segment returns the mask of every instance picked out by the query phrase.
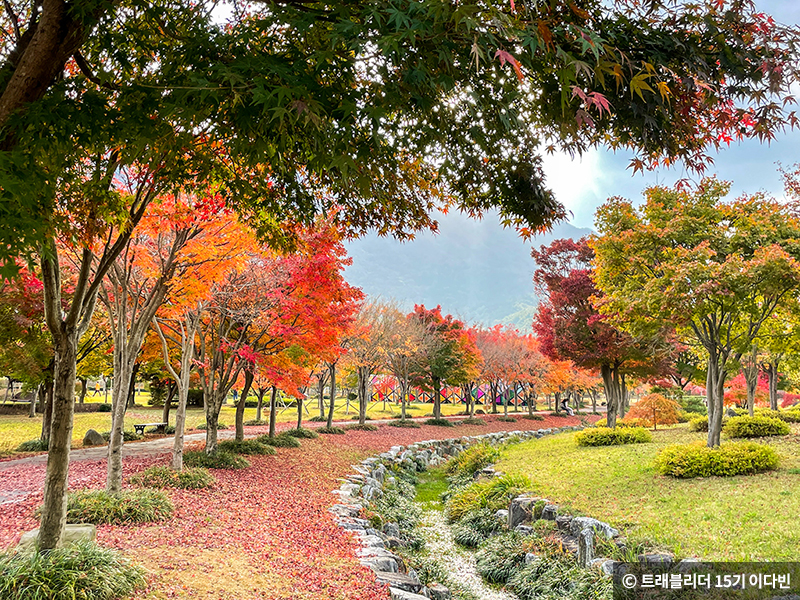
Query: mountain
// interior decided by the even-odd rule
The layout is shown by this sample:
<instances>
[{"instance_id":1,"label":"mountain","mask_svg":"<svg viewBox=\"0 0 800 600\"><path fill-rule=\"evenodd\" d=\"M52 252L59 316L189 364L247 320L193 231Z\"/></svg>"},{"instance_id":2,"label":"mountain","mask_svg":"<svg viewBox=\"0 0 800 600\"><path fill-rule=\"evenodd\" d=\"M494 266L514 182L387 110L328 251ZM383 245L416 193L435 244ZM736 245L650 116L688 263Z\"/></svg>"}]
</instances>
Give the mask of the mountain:
<instances>
[{"instance_id":1,"label":"mountain","mask_svg":"<svg viewBox=\"0 0 800 600\"><path fill-rule=\"evenodd\" d=\"M513 229L503 229L494 214L480 221L471 219L457 213L439 216L439 234L424 233L408 243L372 235L347 243L347 249L354 263L346 269L345 276L351 284L360 287L367 295L395 299L405 308L412 309L414 304L424 304L429 307L441 304L443 312L454 314L467 322L491 325L498 323L513 324L522 330L529 330L537 302L531 279L536 266L530 255L531 248L549 244L552 240L569 237L577 239L591 233L590 229L580 229L565 222L525 243Z\"/></svg>"}]
</instances>

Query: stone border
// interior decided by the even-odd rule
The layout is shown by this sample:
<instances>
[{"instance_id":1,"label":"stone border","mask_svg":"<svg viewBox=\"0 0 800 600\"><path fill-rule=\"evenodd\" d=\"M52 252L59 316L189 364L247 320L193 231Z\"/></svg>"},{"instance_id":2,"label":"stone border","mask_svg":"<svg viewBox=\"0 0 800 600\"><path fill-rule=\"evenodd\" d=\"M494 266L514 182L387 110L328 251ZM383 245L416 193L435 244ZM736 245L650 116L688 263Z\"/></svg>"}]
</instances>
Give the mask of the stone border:
<instances>
[{"instance_id":1,"label":"stone border","mask_svg":"<svg viewBox=\"0 0 800 600\"><path fill-rule=\"evenodd\" d=\"M398 547L399 530L396 524L386 523L382 532L372 528L367 520L359 517L360 512L368 502L382 495L384 485L394 483L394 478L390 476L386 465L395 464L412 472L424 471L430 466L437 466L475 444L485 442L494 445L499 445L513 438L525 439L540 438L546 435L581 430L583 426L566 426L559 428L551 428L527 431L512 431L488 433L482 435L416 442L407 446L392 446L389 451L368 458L353 467L354 472L345 477L341 486L332 493L339 495L340 501L329 509L340 527L353 533L360 538L361 546L356 553L362 565L370 567L374 572L378 583L388 584L392 600L449 600L452 596L447 588L440 585L424 586L413 571L408 572L401 557L389 550Z\"/></svg>"}]
</instances>

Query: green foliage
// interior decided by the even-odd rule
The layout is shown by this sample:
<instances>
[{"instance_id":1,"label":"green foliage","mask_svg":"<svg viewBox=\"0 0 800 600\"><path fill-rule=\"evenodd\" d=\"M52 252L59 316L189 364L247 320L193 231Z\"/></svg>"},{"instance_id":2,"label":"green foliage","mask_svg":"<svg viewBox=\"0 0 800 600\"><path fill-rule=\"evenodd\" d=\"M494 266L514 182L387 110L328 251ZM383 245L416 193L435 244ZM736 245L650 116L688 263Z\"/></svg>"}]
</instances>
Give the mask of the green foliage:
<instances>
[{"instance_id":1,"label":"green foliage","mask_svg":"<svg viewBox=\"0 0 800 600\"><path fill-rule=\"evenodd\" d=\"M346 433L345 430L340 427L336 426L332 426L330 427L322 427L317 429L317 432L321 434L331 434L342 435Z\"/></svg>"},{"instance_id":2,"label":"green foliage","mask_svg":"<svg viewBox=\"0 0 800 600\"><path fill-rule=\"evenodd\" d=\"M410 419L399 419L397 420L393 420L388 423L389 427L390 426L401 428L413 428L417 429L421 427L421 425L417 423Z\"/></svg>"},{"instance_id":3,"label":"green foliage","mask_svg":"<svg viewBox=\"0 0 800 600\"><path fill-rule=\"evenodd\" d=\"M535 414L528 414L530 415L525 415L521 418L528 420L539 421L543 421L544 419L545 418L541 415Z\"/></svg>"},{"instance_id":4,"label":"green foliage","mask_svg":"<svg viewBox=\"0 0 800 600\"><path fill-rule=\"evenodd\" d=\"M791 432L788 424L782 420L768 417L756 416L752 417L746 416L737 416L729 419L723 428L723 433L730 438L750 438L780 435L787 435Z\"/></svg>"},{"instance_id":5,"label":"green foliage","mask_svg":"<svg viewBox=\"0 0 800 600\"><path fill-rule=\"evenodd\" d=\"M326 422L328 418L318 415L316 415L308 419L309 422Z\"/></svg>"},{"instance_id":6,"label":"green foliage","mask_svg":"<svg viewBox=\"0 0 800 600\"><path fill-rule=\"evenodd\" d=\"M222 430L226 430L229 429L229 426L221 422L217 424L217 429L218 431ZM202 430L206 430L207 428L207 423L205 422L201 422L203 423L198 424L196 428L197 429Z\"/></svg>"},{"instance_id":7,"label":"green foliage","mask_svg":"<svg viewBox=\"0 0 800 600\"><path fill-rule=\"evenodd\" d=\"M306 428L294 428L283 432L283 434L293 437L297 438L308 439L315 439L319 437L319 434L315 430Z\"/></svg>"},{"instance_id":8,"label":"green foliage","mask_svg":"<svg viewBox=\"0 0 800 600\"><path fill-rule=\"evenodd\" d=\"M256 441L261 444L274 447L285 448L297 448L301 447L301 442L297 438L282 433L270 438L269 434L262 435L256 438Z\"/></svg>"},{"instance_id":9,"label":"green foliage","mask_svg":"<svg viewBox=\"0 0 800 600\"><path fill-rule=\"evenodd\" d=\"M447 419L443 418L432 418L424 420L424 424L429 425L443 427L455 427L454 423Z\"/></svg>"},{"instance_id":10,"label":"green foliage","mask_svg":"<svg viewBox=\"0 0 800 600\"><path fill-rule=\"evenodd\" d=\"M117 494L110 494L103 490L83 490L68 494L67 513L67 523L119 524L142 523L164 521L172 517L174 508L168 497L161 491L149 489L125 490Z\"/></svg>"},{"instance_id":11,"label":"green foliage","mask_svg":"<svg viewBox=\"0 0 800 600\"><path fill-rule=\"evenodd\" d=\"M456 542L462 545L473 549L500 529L501 524L495 515L495 511L488 509L479 509L467 512L458 522L453 528L453 535Z\"/></svg>"},{"instance_id":12,"label":"green foliage","mask_svg":"<svg viewBox=\"0 0 800 600\"><path fill-rule=\"evenodd\" d=\"M410 558L407 565L414 569L420 581L424 585L446 582L449 576L447 569L438 561L434 557L417 555Z\"/></svg>"},{"instance_id":13,"label":"green foliage","mask_svg":"<svg viewBox=\"0 0 800 600\"><path fill-rule=\"evenodd\" d=\"M231 453L218 451L210 456L203 451L192 451L184 453L184 465L188 467L202 467L212 469L241 469L249 467L250 463L246 459Z\"/></svg>"},{"instance_id":14,"label":"green foliage","mask_svg":"<svg viewBox=\"0 0 800 600\"><path fill-rule=\"evenodd\" d=\"M225 452L234 454L253 455L273 455L276 453L275 449L271 446L261 442L257 439L250 439L241 441L233 440L224 440L218 443L219 452Z\"/></svg>"},{"instance_id":15,"label":"green foliage","mask_svg":"<svg viewBox=\"0 0 800 600\"><path fill-rule=\"evenodd\" d=\"M357 415L355 415L351 417L351 420L358 420L361 418ZM372 420L372 418L368 416L365 416L365 420Z\"/></svg>"},{"instance_id":16,"label":"green foliage","mask_svg":"<svg viewBox=\"0 0 800 600\"><path fill-rule=\"evenodd\" d=\"M15 449L19 452L43 452L48 450L49 446L48 442L40 438L30 440L22 443Z\"/></svg>"},{"instance_id":17,"label":"green foliage","mask_svg":"<svg viewBox=\"0 0 800 600\"><path fill-rule=\"evenodd\" d=\"M159 488L200 489L210 487L215 483L214 477L204 468L188 468L181 471L176 471L167 466L154 466L130 477L131 484L152 488Z\"/></svg>"},{"instance_id":18,"label":"green foliage","mask_svg":"<svg viewBox=\"0 0 800 600\"><path fill-rule=\"evenodd\" d=\"M452 521L457 521L469 512L483 508L495 511L506 508L511 499L531 488L531 482L526 476L518 474L506 474L489 480L475 482L455 492L447 501L446 508L448 518Z\"/></svg>"},{"instance_id":19,"label":"green foliage","mask_svg":"<svg viewBox=\"0 0 800 600\"><path fill-rule=\"evenodd\" d=\"M537 561L518 570L508 580L508 584L520 600L584 600L588 598L612 598L612 581L601 573L599 569L582 569L572 560L564 556L549 555L540 557Z\"/></svg>"},{"instance_id":20,"label":"green foliage","mask_svg":"<svg viewBox=\"0 0 800 600\"><path fill-rule=\"evenodd\" d=\"M97 408L97 412L108 413L112 412L112 408L111 404L105 403L101 403Z\"/></svg>"},{"instance_id":21,"label":"green foliage","mask_svg":"<svg viewBox=\"0 0 800 600\"><path fill-rule=\"evenodd\" d=\"M686 413L694 413L698 415L707 415L707 408L702 398L698 396L691 396L681 395L676 399Z\"/></svg>"},{"instance_id":22,"label":"green foliage","mask_svg":"<svg viewBox=\"0 0 800 600\"><path fill-rule=\"evenodd\" d=\"M347 430L364 431L377 431L379 426L367 423L362 424L356 424L348 425L344 428Z\"/></svg>"},{"instance_id":23,"label":"green foliage","mask_svg":"<svg viewBox=\"0 0 800 600\"><path fill-rule=\"evenodd\" d=\"M689 419L689 431L696 432L708 432L709 425L707 416L701 416Z\"/></svg>"},{"instance_id":24,"label":"green foliage","mask_svg":"<svg viewBox=\"0 0 800 600\"><path fill-rule=\"evenodd\" d=\"M446 466L446 473L453 475L471 475L496 461L500 456L500 451L486 442L471 446L455 457L450 459Z\"/></svg>"},{"instance_id":25,"label":"green foliage","mask_svg":"<svg viewBox=\"0 0 800 600\"><path fill-rule=\"evenodd\" d=\"M462 424L469 425L486 425L486 421L482 419L475 417L468 417L462 421Z\"/></svg>"},{"instance_id":26,"label":"green foliage","mask_svg":"<svg viewBox=\"0 0 800 600\"><path fill-rule=\"evenodd\" d=\"M134 431L123 430L123 441L126 442L136 441L142 439L143 436L140 435ZM106 431L101 433L101 435L106 442L110 441L111 433L110 431Z\"/></svg>"},{"instance_id":27,"label":"green foliage","mask_svg":"<svg viewBox=\"0 0 800 600\"><path fill-rule=\"evenodd\" d=\"M680 478L692 478L696 477L748 475L776 469L779 462L778 454L771 447L750 442L744 443L729 443L716 448L708 448L702 441L689 444L678 444L665 447L655 457L655 468L659 473Z\"/></svg>"},{"instance_id":28,"label":"green foliage","mask_svg":"<svg viewBox=\"0 0 800 600\"><path fill-rule=\"evenodd\" d=\"M254 419L250 420L244 421L243 425L248 426L258 426L267 425L268 421L256 419Z\"/></svg>"},{"instance_id":29,"label":"green foliage","mask_svg":"<svg viewBox=\"0 0 800 600\"><path fill-rule=\"evenodd\" d=\"M138 589L146 584L145 572L141 568L133 566L129 560L116 551L100 547L94 543L83 542L44 553L30 552L11 552L0 555L0 598L7 600L119 600L130 597Z\"/></svg>"},{"instance_id":30,"label":"green foliage","mask_svg":"<svg viewBox=\"0 0 800 600\"><path fill-rule=\"evenodd\" d=\"M528 550L529 540L524 536L516 532L509 532L490 539L482 545L476 556L476 571L489 583L501 584L506 583L516 570L522 567L525 555Z\"/></svg>"},{"instance_id":31,"label":"green foliage","mask_svg":"<svg viewBox=\"0 0 800 600\"><path fill-rule=\"evenodd\" d=\"M511 416L501 416L497 418L497 421L502 422L507 422L509 423L518 421L517 420L517 419Z\"/></svg>"},{"instance_id":32,"label":"green foliage","mask_svg":"<svg viewBox=\"0 0 800 600\"><path fill-rule=\"evenodd\" d=\"M596 427L594 428L589 428L575 434L575 440L579 446L604 446L637 443L647 443L652 441L652 435L646 430L639 427L625 427L612 429L607 427Z\"/></svg>"},{"instance_id":33,"label":"green foliage","mask_svg":"<svg viewBox=\"0 0 800 600\"><path fill-rule=\"evenodd\" d=\"M423 510L413 502L414 493L403 493L400 487L396 488L386 488L382 496L374 500L371 506L372 510L380 515L384 523L392 522L397 524L401 533L401 537L405 537L409 533L417 526Z\"/></svg>"}]
</instances>

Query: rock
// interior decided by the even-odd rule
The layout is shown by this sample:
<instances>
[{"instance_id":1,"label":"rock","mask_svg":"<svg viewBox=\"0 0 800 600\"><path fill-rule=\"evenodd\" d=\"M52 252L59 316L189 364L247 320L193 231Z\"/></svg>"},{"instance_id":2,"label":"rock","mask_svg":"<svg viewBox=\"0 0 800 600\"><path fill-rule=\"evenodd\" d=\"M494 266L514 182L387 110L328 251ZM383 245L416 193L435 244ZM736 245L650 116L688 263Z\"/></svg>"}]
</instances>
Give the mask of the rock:
<instances>
[{"instance_id":1,"label":"rock","mask_svg":"<svg viewBox=\"0 0 800 600\"><path fill-rule=\"evenodd\" d=\"M613 577L615 561L611 559L600 557L602 558L596 558L591 561L590 566L593 568L597 568L601 570L605 576Z\"/></svg>"},{"instance_id":2,"label":"rock","mask_svg":"<svg viewBox=\"0 0 800 600\"><path fill-rule=\"evenodd\" d=\"M399 573L378 572L380 573L376 573L376 581L380 584L386 584L393 588L417 594L423 587L417 578Z\"/></svg>"},{"instance_id":3,"label":"rock","mask_svg":"<svg viewBox=\"0 0 800 600\"><path fill-rule=\"evenodd\" d=\"M384 525L383 529L383 533L391 537L400 538L400 530L398 524L389 522Z\"/></svg>"},{"instance_id":4,"label":"rock","mask_svg":"<svg viewBox=\"0 0 800 600\"><path fill-rule=\"evenodd\" d=\"M504 509L499 509L495 514L495 518L502 521L508 521L509 511Z\"/></svg>"},{"instance_id":5,"label":"rock","mask_svg":"<svg viewBox=\"0 0 800 600\"><path fill-rule=\"evenodd\" d=\"M574 517L567 515L563 515L561 516L557 516L555 520L557 526L560 531L568 533L570 530L571 522Z\"/></svg>"},{"instance_id":6,"label":"rock","mask_svg":"<svg viewBox=\"0 0 800 600\"><path fill-rule=\"evenodd\" d=\"M96 526L89 524L67 524L63 533L61 546L69 546L82 541L94 541L96 538ZM39 534L38 528L23 534L18 545L18 550L26 550L34 548Z\"/></svg>"},{"instance_id":7,"label":"rock","mask_svg":"<svg viewBox=\"0 0 800 600\"><path fill-rule=\"evenodd\" d=\"M613 528L608 524L592 518L586 517L574 517L570 524L570 531L572 535L576 535L586 528L591 529L599 535L601 535L607 539L611 539L619 535L619 531Z\"/></svg>"},{"instance_id":8,"label":"rock","mask_svg":"<svg viewBox=\"0 0 800 600\"><path fill-rule=\"evenodd\" d=\"M450 590L446 587L438 583L433 584L428 586L428 597L432 600L451 600L452 596Z\"/></svg>"},{"instance_id":9,"label":"rock","mask_svg":"<svg viewBox=\"0 0 800 600\"><path fill-rule=\"evenodd\" d=\"M427 597L416 593L409 592L400 588L391 587L389 588L390 596L391 600L428 600Z\"/></svg>"},{"instance_id":10,"label":"rock","mask_svg":"<svg viewBox=\"0 0 800 600\"><path fill-rule=\"evenodd\" d=\"M694 558L684 558L677 563L677 571L684 574L702 570L709 570L710 566L698 559Z\"/></svg>"},{"instance_id":11,"label":"rock","mask_svg":"<svg viewBox=\"0 0 800 600\"><path fill-rule=\"evenodd\" d=\"M385 547L392 549L403 548L407 547L407 543L400 538L399 537L387 536L384 540Z\"/></svg>"},{"instance_id":12,"label":"rock","mask_svg":"<svg viewBox=\"0 0 800 600\"><path fill-rule=\"evenodd\" d=\"M542 511L541 518L542 520L556 521L558 514L558 506L554 504L548 504L544 506Z\"/></svg>"},{"instance_id":13,"label":"rock","mask_svg":"<svg viewBox=\"0 0 800 600\"><path fill-rule=\"evenodd\" d=\"M586 568L590 566L591 562L594 558L594 533L592 529L586 528L579 532L577 537L578 541L578 562L579 566Z\"/></svg>"},{"instance_id":14,"label":"rock","mask_svg":"<svg viewBox=\"0 0 800 600\"><path fill-rule=\"evenodd\" d=\"M374 572L389 572L398 573L398 566L397 561L389 557L371 557L373 558L360 559L360 564L370 567Z\"/></svg>"},{"instance_id":15,"label":"rock","mask_svg":"<svg viewBox=\"0 0 800 600\"><path fill-rule=\"evenodd\" d=\"M517 525L531 520L533 513L533 505L534 501L532 498L524 497L518 497L513 499L512 499L509 505L507 525L509 530L513 530Z\"/></svg>"},{"instance_id":16,"label":"rock","mask_svg":"<svg viewBox=\"0 0 800 600\"><path fill-rule=\"evenodd\" d=\"M83 446L91 446L102 445L106 444L106 440L102 436L102 435L93 429L89 429L86 433L83 439Z\"/></svg>"},{"instance_id":17,"label":"rock","mask_svg":"<svg viewBox=\"0 0 800 600\"><path fill-rule=\"evenodd\" d=\"M649 554L640 554L637 558L640 564L652 569L654 568L660 570L669 570L674 562L674 558L672 554L656 553Z\"/></svg>"},{"instance_id":18,"label":"rock","mask_svg":"<svg viewBox=\"0 0 800 600\"><path fill-rule=\"evenodd\" d=\"M534 532L534 528L530 526L520 524L516 526L514 530L519 533L523 535L532 535Z\"/></svg>"},{"instance_id":19,"label":"rock","mask_svg":"<svg viewBox=\"0 0 800 600\"><path fill-rule=\"evenodd\" d=\"M366 547L377 547L381 548L385 547L384 541L380 537L372 535L364 535L361 540L362 545Z\"/></svg>"},{"instance_id":20,"label":"rock","mask_svg":"<svg viewBox=\"0 0 800 600\"><path fill-rule=\"evenodd\" d=\"M538 555L533 553L527 552L524 558L524 562L526 566L527 565L533 564L539 562L542 558Z\"/></svg>"}]
</instances>

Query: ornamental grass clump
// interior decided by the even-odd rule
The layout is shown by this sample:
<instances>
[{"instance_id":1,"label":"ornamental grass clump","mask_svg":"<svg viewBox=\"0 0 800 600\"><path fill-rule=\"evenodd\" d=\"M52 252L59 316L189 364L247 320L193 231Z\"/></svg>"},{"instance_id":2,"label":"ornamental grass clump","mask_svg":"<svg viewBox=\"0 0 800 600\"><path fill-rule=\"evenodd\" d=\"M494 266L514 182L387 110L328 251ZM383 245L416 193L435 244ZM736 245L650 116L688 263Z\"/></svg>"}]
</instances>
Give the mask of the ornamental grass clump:
<instances>
[{"instance_id":1,"label":"ornamental grass clump","mask_svg":"<svg viewBox=\"0 0 800 600\"><path fill-rule=\"evenodd\" d=\"M455 427L454 423L447 419L443 418L430 418L426 420L425 419L424 424L429 425L443 427Z\"/></svg>"},{"instance_id":2,"label":"ornamental grass clump","mask_svg":"<svg viewBox=\"0 0 800 600\"><path fill-rule=\"evenodd\" d=\"M174 507L168 497L161 491L150 489L124 490L117 494L110 494L103 490L81 490L68 495L67 510L67 523L75 523L110 524L115 525L164 521L170 519L174 512Z\"/></svg>"},{"instance_id":3,"label":"ornamental grass clump","mask_svg":"<svg viewBox=\"0 0 800 600\"><path fill-rule=\"evenodd\" d=\"M476 555L476 569L479 575L484 578L487 582L495 584L505 584L513 574L524 565L525 556L528 551L530 543L526 536L516 532L509 532L490 539L483 544Z\"/></svg>"},{"instance_id":4,"label":"ornamental grass clump","mask_svg":"<svg viewBox=\"0 0 800 600\"><path fill-rule=\"evenodd\" d=\"M579 446L604 446L652 442L652 437L646 429L639 427L620 427L612 429L607 427L588 428L575 434L575 440Z\"/></svg>"},{"instance_id":5,"label":"ornamental grass clump","mask_svg":"<svg viewBox=\"0 0 800 600\"><path fill-rule=\"evenodd\" d=\"M458 490L451 495L446 504L446 514L450 521L459 521L469 512L479 509L487 509L494 511L506 508L511 499L520 495L531 487L531 482L526 476L519 474L506 474L486 481L478 481Z\"/></svg>"},{"instance_id":6,"label":"ornamental grass clump","mask_svg":"<svg viewBox=\"0 0 800 600\"><path fill-rule=\"evenodd\" d=\"M496 461L500 456L500 451L496 448L487 443L483 442L472 446L468 448L455 457L449 460L445 468L447 473L451 475L471 475Z\"/></svg>"},{"instance_id":7,"label":"ornamental grass clump","mask_svg":"<svg viewBox=\"0 0 800 600\"><path fill-rule=\"evenodd\" d=\"M221 441L218 445L219 451L235 454L248 455L274 455L276 452L274 448L256 439L240 440L227 440Z\"/></svg>"},{"instance_id":8,"label":"ornamental grass clump","mask_svg":"<svg viewBox=\"0 0 800 600\"><path fill-rule=\"evenodd\" d=\"M40 438L30 440L23 442L17 446L16 451L21 452L43 452L48 450L49 446L48 441Z\"/></svg>"},{"instance_id":9,"label":"ornamental grass clump","mask_svg":"<svg viewBox=\"0 0 800 600\"><path fill-rule=\"evenodd\" d=\"M315 439L319 437L318 433L312 429L304 428L295 428L287 430L283 432L286 435L297 438L304 439Z\"/></svg>"},{"instance_id":10,"label":"ornamental grass clump","mask_svg":"<svg viewBox=\"0 0 800 600\"><path fill-rule=\"evenodd\" d=\"M715 476L723 477L741 475L750 475L776 469L779 463L779 456L772 447L751 442L728 443L716 448L708 448L702 441L689 444L665 446L656 456L655 467L659 473L679 478L689 478Z\"/></svg>"},{"instance_id":11,"label":"ornamental grass clump","mask_svg":"<svg viewBox=\"0 0 800 600\"><path fill-rule=\"evenodd\" d=\"M272 447L287 448L297 448L301 447L301 442L295 437L282 433L276 436L272 437L268 435L263 435L256 438L255 439L258 443Z\"/></svg>"},{"instance_id":12,"label":"ornamental grass clump","mask_svg":"<svg viewBox=\"0 0 800 600\"><path fill-rule=\"evenodd\" d=\"M193 451L184 453L184 465L188 467L202 467L210 469L241 469L249 467L250 463L246 459L231 453L219 450L210 456L203 451Z\"/></svg>"},{"instance_id":13,"label":"ornamental grass clump","mask_svg":"<svg viewBox=\"0 0 800 600\"><path fill-rule=\"evenodd\" d=\"M727 437L734 438L752 438L785 435L790 433L789 425L785 421L775 418L760 416L737 416L729 419L723 427L723 432Z\"/></svg>"},{"instance_id":14,"label":"ornamental grass clump","mask_svg":"<svg viewBox=\"0 0 800 600\"><path fill-rule=\"evenodd\" d=\"M363 424L354 424L345 426L345 430L358 431L378 431L378 426L368 423Z\"/></svg>"},{"instance_id":15,"label":"ornamental grass clump","mask_svg":"<svg viewBox=\"0 0 800 600\"><path fill-rule=\"evenodd\" d=\"M101 547L91 542L81 542L74 545L44 553L32 552L13 552L0 555L0 597L4 600L120 600L132 596L135 591L146 584L145 572L116 551Z\"/></svg>"},{"instance_id":16,"label":"ornamental grass clump","mask_svg":"<svg viewBox=\"0 0 800 600\"><path fill-rule=\"evenodd\" d=\"M410 419L400 419L394 420L389 422L388 425L393 427L404 428L413 428L417 429L422 426L415 422Z\"/></svg>"},{"instance_id":17,"label":"ornamental grass clump","mask_svg":"<svg viewBox=\"0 0 800 600\"><path fill-rule=\"evenodd\" d=\"M184 489L202 489L212 486L215 482L214 477L204 468L188 468L181 471L176 471L167 466L154 466L130 477L130 483L138 486L161 489L166 487Z\"/></svg>"},{"instance_id":18,"label":"ornamental grass clump","mask_svg":"<svg viewBox=\"0 0 800 600\"><path fill-rule=\"evenodd\" d=\"M612 580L604 575L600 569L581 569L573 559L555 556L543 556L518 570L508 579L508 585L520 600L583 600L589 598L612 598Z\"/></svg>"}]
</instances>

